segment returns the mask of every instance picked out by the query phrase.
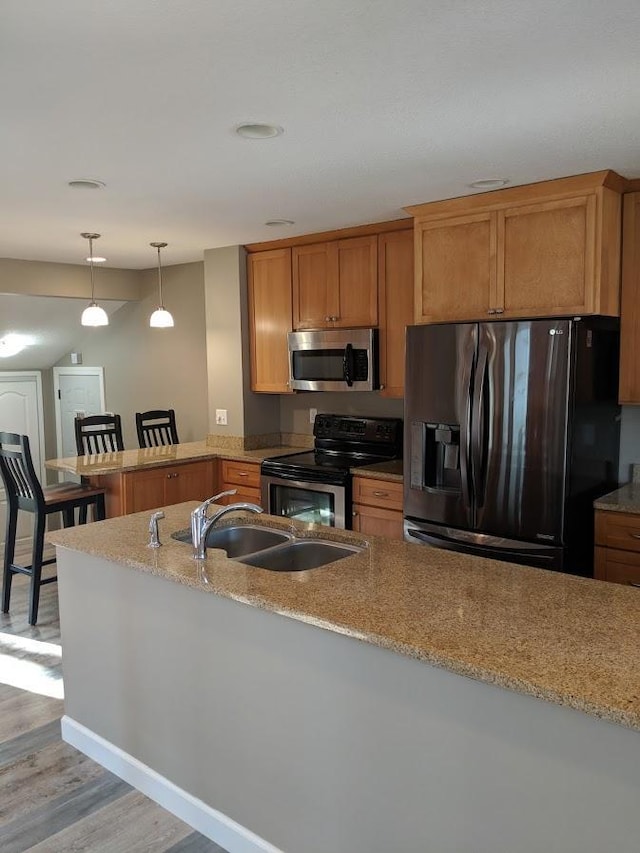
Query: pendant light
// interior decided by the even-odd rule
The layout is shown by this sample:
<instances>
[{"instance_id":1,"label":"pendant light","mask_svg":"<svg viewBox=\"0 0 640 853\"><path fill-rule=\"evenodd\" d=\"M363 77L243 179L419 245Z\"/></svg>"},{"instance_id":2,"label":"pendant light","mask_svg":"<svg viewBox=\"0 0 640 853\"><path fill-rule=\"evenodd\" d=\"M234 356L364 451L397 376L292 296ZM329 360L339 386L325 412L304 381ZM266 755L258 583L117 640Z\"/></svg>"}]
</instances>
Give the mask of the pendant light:
<instances>
[{"instance_id":1,"label":"pendant light","mask_svg":"<svg viewBox=\"0 0 640 853\"><path fill-rule=\"evenodd\" d=\"M165 309L163 304L162 287L162 272L161 265L160 250L168 245L166 242L153 242L149 245L157 249L158 261L158 274L159 302L158 306L151 316L149 323L150 327L155 328L168 328L174 326L174 322L173 317L169 311Z\"/></svg>"},{"instance_id":2,"label":"pendant light","mask_svg":"<svg viewBox=\"0 0 640 853\"><path fill-rule=\"evenodd\" d=\"M95 327L108 325L109 322L107 312L97 304L94 297L94 277L93 254L93 241L99 238L101 234L84 232L80 235L89 241L89 259L91 274L91 301L89 305L82 313L81 322L83 326Z\"/></svg>"}]
</instances>

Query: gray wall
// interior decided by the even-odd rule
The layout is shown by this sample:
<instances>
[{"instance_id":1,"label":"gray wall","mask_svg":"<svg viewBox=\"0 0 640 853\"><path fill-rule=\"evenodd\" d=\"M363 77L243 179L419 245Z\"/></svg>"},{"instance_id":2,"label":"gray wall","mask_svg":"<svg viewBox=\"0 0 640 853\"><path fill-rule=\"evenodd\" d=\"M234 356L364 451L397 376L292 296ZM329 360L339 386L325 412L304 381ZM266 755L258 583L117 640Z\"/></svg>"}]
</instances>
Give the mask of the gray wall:
<instances>
[{"instance_id":1,"label":"gray wall","mask_svg":"<svg viewBox=\"0 0 640 853\"><path fill-rule=\"evenodd\" d=\"M250 390L250 367L247 304L246 253L242 247L231 246L205 251L204 261L206 316L206 337L209 392L209 433L222 436L250 436L280 432L278 395L253 394ZM226 409L228 413L228 426L216 425L215 409Z\"/></svg>"},{"instance_id":2,"label":"gray wall","mask_svg":"<svg viewBox=\"0 0 640 853\"><path fill-rule=\"evenodd\" d=\"M203 801L288 853L515 853L637 853L640 788L640 738L637 732L570 709L454 674L364 642L101 559L62 548L57 555L65 671L65 711L68 716ZM239 588L252 588L251 569L237 569Z\"/></svg>"},{"instance_id":3,"label":"gray wall","mask_svg":"<svg viewBox=\"0 0 640 853\"><path fill-rule=\"evenodd\" d=\"M157 305L157 270L139 272L141 301L126 304L112 316L109 326L92 329L78 328L78 337L71 350L81 352L84 366L104 366L106 404L107 410L119 413L122 417L125 448L138 447L135 426L135 412L157 408L175 408L180 441L185 442L205 439L208 430L206 345L205 332L203 263L192 263L163 268L163 294L165 306L174 315L175 327L168 329L150 329L149 317ZM67 366L71 362L68 355L57 364Z\"/></svg>"},{"instance_id":4,"label":"gray wall","mask_svg":"<svg viewBox=\"0 0 640 853\"><path fill-rule=\"evenodd\" d=\"M360 415L383 417L403 417L403 400L383 398L378 392L314 392L280 396L280 422L282 431L288 433L301 433L312 434L313 427L309 420L309 408L316 408L319 413L328 413Z\"/></svg>"},{"instance_id":5,"label":"gray wall","mask_svg":"<svg viewBox=\"0 0 640 853\"><path fill-rule=\"evenodd\" d=\"M633 480L630 468L632 464L640 462L640 406L622 406L622 412L619 465L619 479L622 484Z\"/></svg>"}]
</instances>

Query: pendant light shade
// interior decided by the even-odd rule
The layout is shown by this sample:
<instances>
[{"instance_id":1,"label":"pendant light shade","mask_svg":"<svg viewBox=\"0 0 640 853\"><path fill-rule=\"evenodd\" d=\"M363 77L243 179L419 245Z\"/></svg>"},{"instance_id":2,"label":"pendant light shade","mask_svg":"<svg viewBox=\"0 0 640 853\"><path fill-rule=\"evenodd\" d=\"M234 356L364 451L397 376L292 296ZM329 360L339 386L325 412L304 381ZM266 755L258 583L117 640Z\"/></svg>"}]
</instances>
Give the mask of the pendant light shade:
<instances>
[{"instance_id":1,"label":"pendant light shade","mask_svg":"<svg viewBox=\"0 0 640 853\"><path fill-rule=\"evenodd\" d=\"M158 306L151 316L149 323L150 327L155 328L169 328L174 326L174 322L172 314L163 306L162 283L162 275L160 250L168 245L166 242L153 242L149 245L157 249L158 263L158 277L159 299Z\"/></svg>"},{"instance_id":2,"label":"pendant light shade","mask_svg":"<svg viewBox=\"0 0 640 853\"><path fill-rule=\"evenodd\" d=\"M81 325L92 327L105 326L109 324L108 316L105 310L96 304L94 293L94 277L93 254L93 241L99 238L100 234L83 232L81 236L89 241L89 259L91 274L91 302L83 312L81 318Z\"/></svg>"}]
</instances>

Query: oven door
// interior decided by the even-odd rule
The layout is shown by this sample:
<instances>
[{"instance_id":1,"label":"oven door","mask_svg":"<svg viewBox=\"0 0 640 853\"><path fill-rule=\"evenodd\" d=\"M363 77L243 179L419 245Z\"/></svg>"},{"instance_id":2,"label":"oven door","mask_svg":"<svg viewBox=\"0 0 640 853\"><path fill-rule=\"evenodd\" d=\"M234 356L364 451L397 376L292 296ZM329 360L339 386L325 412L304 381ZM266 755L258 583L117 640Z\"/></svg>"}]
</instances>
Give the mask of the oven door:
<instances>
[{"instance_id":1,"label":"oven door","mask_svg":"<svg viewBox=\"0 0 640 853\"><path fill-rule=\"evenodd\" d=\"M343 485L333 485L322 483L300 481L261 475L262 504L268 514L288 518L307 523L315 523L345 529L347 516L347 488Z\"/></svg>"}]
</instances>

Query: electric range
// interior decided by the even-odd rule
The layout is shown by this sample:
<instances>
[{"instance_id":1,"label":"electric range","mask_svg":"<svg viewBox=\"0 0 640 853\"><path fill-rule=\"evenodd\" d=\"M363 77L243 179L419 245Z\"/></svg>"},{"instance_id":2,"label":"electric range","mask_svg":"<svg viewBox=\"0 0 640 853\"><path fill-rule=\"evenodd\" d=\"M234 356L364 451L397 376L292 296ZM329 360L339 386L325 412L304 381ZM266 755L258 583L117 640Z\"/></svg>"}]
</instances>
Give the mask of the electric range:
<instances>
[{"instance_id":1,"label":"electric range","mask_svg":"<svg viewBox=\"0 0 640 853\"><path fill-rule=\"evenodd\" d=\"M351 528L352 511L351 480L351 469L375 463L400 458L402 454L403 421L396 418L371 418L319 413L314 424L314 449L272 458L264 461L261 468L262 505L269 514L287 517L306 522L319 523L340 528Z\"/></svg>"}]
</instances>

